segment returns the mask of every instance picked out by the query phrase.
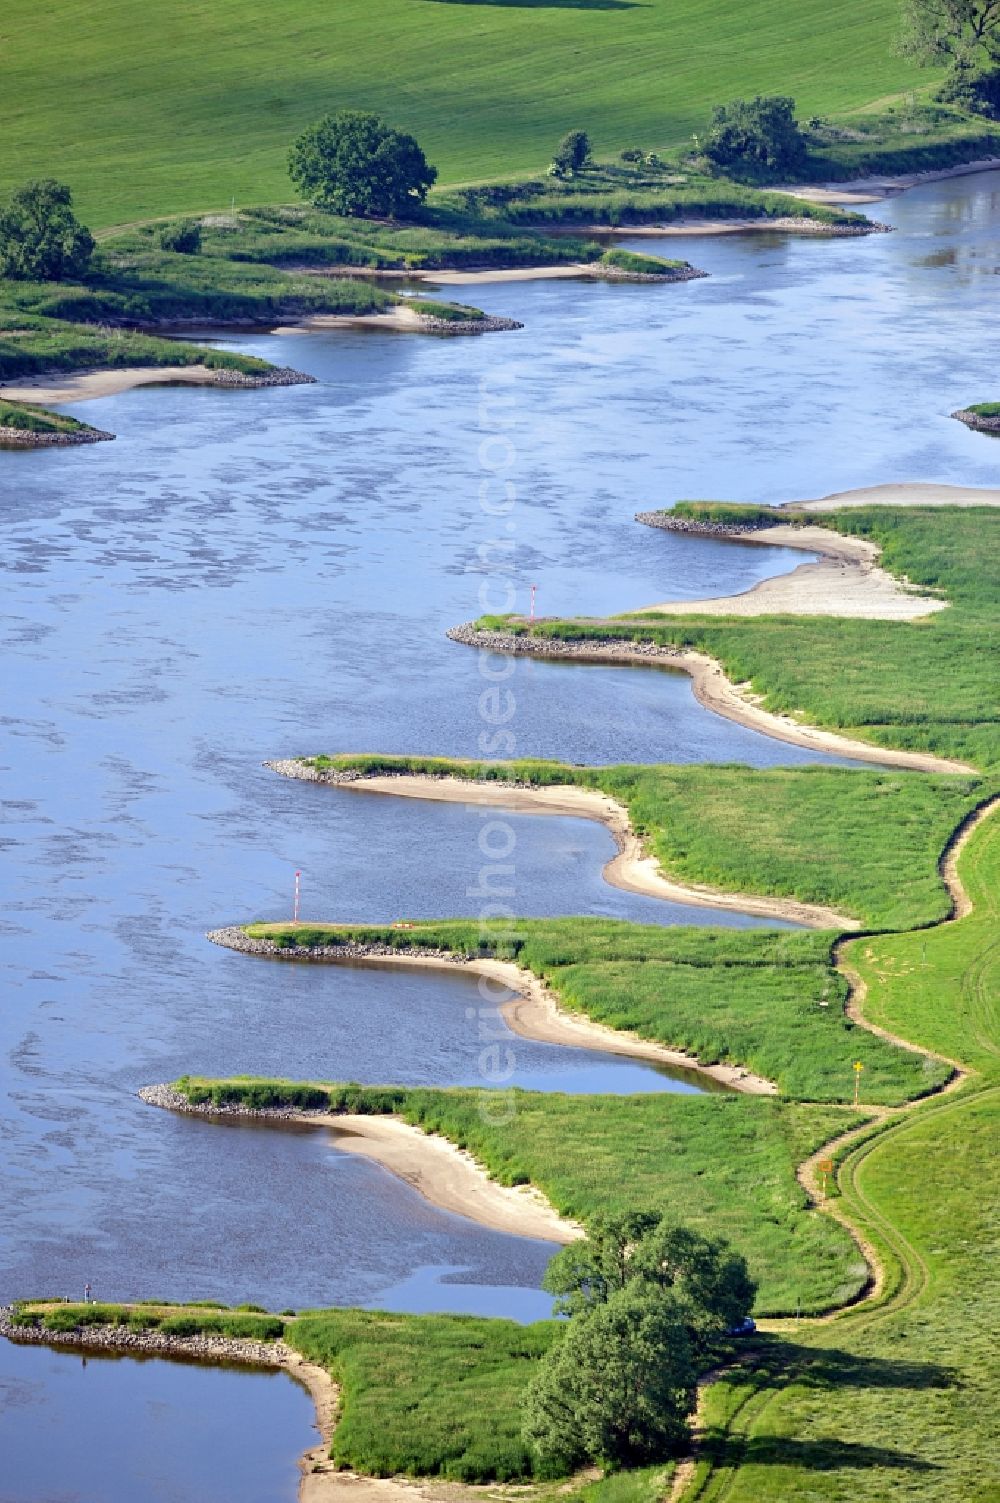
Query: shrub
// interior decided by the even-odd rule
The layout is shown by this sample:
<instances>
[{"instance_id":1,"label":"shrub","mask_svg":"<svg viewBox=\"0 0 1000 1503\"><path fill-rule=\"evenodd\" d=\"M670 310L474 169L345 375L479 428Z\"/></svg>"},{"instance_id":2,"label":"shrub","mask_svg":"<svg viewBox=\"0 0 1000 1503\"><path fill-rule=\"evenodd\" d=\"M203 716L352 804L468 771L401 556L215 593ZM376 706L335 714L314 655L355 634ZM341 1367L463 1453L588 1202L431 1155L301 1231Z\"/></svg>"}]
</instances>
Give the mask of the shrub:
<instances>
[{"instance_id":1,"label":"shrub","mask_svg":"<svg viewBox=\"0 0 1000 1503\"><path fill-rule=\"evenodd\" d=\"M553 157L553 166L561 176L571 176L585 166L591 158L591 148L589 138L584 131L576 130L568 133L564 136L557 147Z\"/></svg>"},{"instance_id":2,"label":"shrub","mask_svg":"<svg viewBox=\"0 0 1000 1503\"><path fill-rule=\"evenodd\" d=\"M183 220L178 222L166 225L160 228L158 238L160 247L168 251L188 255L195 255L201 250L201 224L194 220Z\"/></svg>"},{"instance_id":3,"label":"shrub","mask_svg":"<svg viewBox=\"0 0 1000 1503\"><path fill-rule=\"evenodd\" d=\"M792 172L802 165L805 155L805 141L794 116L794 100L786 96L757 96L749 100L737 99L715 109L705 144L705 154L717 167L730 169L748 168L757 173L776 174Z\"/></svg>"},{"instance_id":4,"label":"shrub","mask_svg":"<svg viewBox=\"0 0 1000 1503\"><path fill-rule=\"evenodd\" d=\"M1000 66L978 68L965 66L955 68L937 93L938 100L944 103L956 105L970 112L982 115L993 120L1000 120Z\"/></svg>"}]
</instances>

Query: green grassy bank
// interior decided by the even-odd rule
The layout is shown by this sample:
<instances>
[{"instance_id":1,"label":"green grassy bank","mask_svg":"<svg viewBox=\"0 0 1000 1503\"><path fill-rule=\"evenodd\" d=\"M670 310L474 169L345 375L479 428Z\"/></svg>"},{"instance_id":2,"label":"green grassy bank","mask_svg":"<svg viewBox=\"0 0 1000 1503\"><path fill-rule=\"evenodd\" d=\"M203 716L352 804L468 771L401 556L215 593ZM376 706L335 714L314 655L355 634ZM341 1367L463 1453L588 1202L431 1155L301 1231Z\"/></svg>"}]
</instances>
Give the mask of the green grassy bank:
<instances>
[{"instance_id":1,"label":"green grassy bank","mask_svg":"<svg viewBox=\"0 0 1000 1503\"><path fill-rule=\"evenodd\" d=\"M959 861L959 872L974 906L971 916L922 935L902 934L855 941L848 955L867 983L866 1016L920 1044L961 1059L974 1073L960 1092L919 1108L848 1155L839 1170L843 1206L874 1242L887 1268L887 1293L879 1304L847 1313L827 1326L787 1328L790 1343L758 1368L724 1379L710 1391L708 1440L689 1499L750 1503L762 1497L836 1503L853 1496L880 1503L902 1496L919 1503L979 1503L1000 1493L997 1465L1000 1394L991 1333L996 1329L994 1157L1000 1118L1000 1061L996 1012L1000 989L997 895L1000 891L1000 820L995 813L976 830Z\"/></svg>"},{"instance_id":2,"label":"green grassy bank","mask_svg":"<svg viewBox=\"0 0 1000 1503\"><path fill-rule=\"evenodd\" d=\"M707 14L694 0L575 0L569 3L503 5L445 0L385 0L376 10L358 0L343 0L334 11L315 0L290 0L279 14L261 0L194 1L182 14L139 8L135 0L103 0L98 7L58 0L45 12L16 0L5 14L5 87L0 109L0 187L53 172L73 185L85 218L100 225L170 213L279 201L288 196L285 162L289 142L304 126L333 107L372 108L416 135L446 184L542 173L562 132L582 125L609 154L630 146L662 147L704 130L712 104L755 91L794 94L802 115L842 114L928 84L927 75L893 54L896 0L846 0L835 16L817 0L807 0L793 12L768 0Z\"/></svg>"}]
</instances>

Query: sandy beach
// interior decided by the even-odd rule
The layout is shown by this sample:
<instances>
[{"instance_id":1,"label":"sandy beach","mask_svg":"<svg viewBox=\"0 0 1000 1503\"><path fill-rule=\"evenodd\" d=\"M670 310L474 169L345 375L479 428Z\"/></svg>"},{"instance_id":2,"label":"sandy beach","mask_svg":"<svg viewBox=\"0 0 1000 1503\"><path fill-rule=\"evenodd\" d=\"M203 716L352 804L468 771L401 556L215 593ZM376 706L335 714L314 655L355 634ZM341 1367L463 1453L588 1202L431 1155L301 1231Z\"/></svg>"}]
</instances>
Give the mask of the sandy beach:
<instances>
[{"instance_id":1,"label":"sandy beach","mask_svg":"<svg viewBox=\"0 0 1000 1503\"><path fill-rule=\"evenodd\" d=\"M750 616L781 614L814 615L902 621L916 619L947 608L947 601L926 595L893 576L879 565L880 548L865 539L846 537L819 526L778 526L740 535L739 542L795 548L824 555L819 562L803 564L789 574L768 578L739 595L657 603L644 609L664 614Z\"/></svg>"},{"instance_id":2,"label":"sandy beach","mask_svg":"<svg viewBox=\"0 0 1000 1503\"><path fill-rule=\"evenodd\" d=\"M474 1157L443 1137L429 1134L399 1119L390 1116L340 1115L328 1118L337 1150L372 1158L439 1208L468 1218L494 1230L518 1236L564 1244L584 1236L582 1227L561 1217L539 1191L530 1186L503 1186L490 1177ZM316 1117L302 1117L304 1121L316 1122Z\"/></svg>"},{"instance_id":3,"label":"sandy beach","mask_svg":"<svg viewBox=\"0 0 1000 1503\"><path fill-rule=\"evenodd\" d=\"M104 369L87 370L67 375L26 378L17 383L0 387L0 398L13 402L30 402L46 404L74 402L108 396L146 385L218 385L218 371L202 365Z\"/></svg>"},{"instance_id":4,"label":"sandy beach","mask_svg":"<svg viewBox=\"0 0 1000 1503\"><path fill-rule=\"evenodd\" d=\"M580 817L597 821L608 829L618 847L618 854L604 866L603 875L612 886L669 901L782 919L811 927L843 929L857 927L857 921L822 906L806 904L787 899L723 893L707 887L676 882L663 875L655 858L647 852L632 827L626 808L604 793L571 785L522 787L451 777L405 774L364 777L330 785L349 792L372 793L504 808L517 812ZM299 761L274 761L264 764L283 775L311 781L327 781Z\"/></svg>"},{"instance_id":5,"label":"sandy beach","mask_svg":"<svg viewBox=\"0 0 1000 1503\"><path fill-rule=\"evenodd\" d=\"M316 314L293 324L277 326L271 332L281 335L296 335L331 329L354 327L366 327L414 332L421 330L426 322L412 307L396 304L390 311L364 314Z\"/></svg>"}]
</instances>

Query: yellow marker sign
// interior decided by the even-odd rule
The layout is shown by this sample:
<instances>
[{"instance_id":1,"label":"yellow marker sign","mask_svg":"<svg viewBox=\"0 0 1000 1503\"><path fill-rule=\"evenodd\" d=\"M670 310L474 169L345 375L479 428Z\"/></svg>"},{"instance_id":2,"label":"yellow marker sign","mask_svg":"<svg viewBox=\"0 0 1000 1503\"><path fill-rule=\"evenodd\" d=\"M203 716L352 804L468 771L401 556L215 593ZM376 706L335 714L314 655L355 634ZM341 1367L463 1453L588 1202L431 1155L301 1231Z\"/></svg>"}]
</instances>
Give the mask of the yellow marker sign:
<instances>
[{"instance_id":1,"label":"yellow marker sign","mask_svg":"<svg viewBox=\"0 0 1000 1503\"><path fill-rule=\"evenodd\" d=\"M863 1062L856 1061L853 1066L855 1074L854 1103L856 1107L859 1103L859 1093L860 1075L864 1068Z\"/></svg>"}]
</instances>

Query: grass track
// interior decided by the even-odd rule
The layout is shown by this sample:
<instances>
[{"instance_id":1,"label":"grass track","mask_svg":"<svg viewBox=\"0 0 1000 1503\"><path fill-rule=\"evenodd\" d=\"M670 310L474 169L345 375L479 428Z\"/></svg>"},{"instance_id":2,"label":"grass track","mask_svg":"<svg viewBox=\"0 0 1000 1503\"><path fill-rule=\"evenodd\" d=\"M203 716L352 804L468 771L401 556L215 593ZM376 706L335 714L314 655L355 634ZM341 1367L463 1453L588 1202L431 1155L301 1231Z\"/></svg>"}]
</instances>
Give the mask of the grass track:
<instances>
[{"instance_id":1,"label":"grass track","mask_svg":"<svg viewBox=\"0 0 1000 1503\"><path fill-rule=\"evenodd\" d=\"M740 93L789 92L798 98L803 115L850 110L927 83L927 75L892 54L896 0L844 0L835 13L821 0L753 0L727 8L701 0L539 0L517 4L453 3L449 0L339 0L287 0L279 9L261 0L186 0L171 6L142 6L135 0L54 0L45 7L12 0L3 18L4 89L0 105L0 188L34 175L56 175L72 184L85 217L98 225L180 211L288 200L285 156L292 136L320 113L343 106L374 108L417 135L446 182L543 172L557 138L569 127L586 126L602 151L676 143L704 127L712 105Z\"/></svg>"}]
</instances>

